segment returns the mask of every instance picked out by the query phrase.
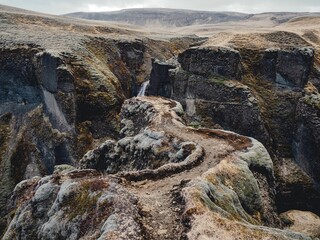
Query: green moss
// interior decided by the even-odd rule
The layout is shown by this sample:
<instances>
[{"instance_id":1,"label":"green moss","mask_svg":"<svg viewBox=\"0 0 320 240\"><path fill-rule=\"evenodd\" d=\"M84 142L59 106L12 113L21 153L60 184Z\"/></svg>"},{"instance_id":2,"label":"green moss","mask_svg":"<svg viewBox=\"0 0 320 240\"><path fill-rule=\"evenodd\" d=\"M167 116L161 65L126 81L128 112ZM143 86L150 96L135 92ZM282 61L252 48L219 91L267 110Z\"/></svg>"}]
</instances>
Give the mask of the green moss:
<instances>
[{"instance_id":1,"label":"green moss","mask_svg":"<svg viewBox=\"0 0 320 240\"><path fill-rule=\"evenodd\" d=\"M102 193L91 193L89 185L85 184L86 185L83 185L81 189L67 201L66 205L68 210L67 213L69 216L69 220L71 220L78 216L82 216L86 213L90 213L94 211L96 208L97 202Z\"/></svg>"},{"instance_id":2,"label":"green moss","mask_svg":"<svg viewBox=\"0 0 320 240\"><path fill-rule=\"evenodd\" d=\"M81 188L72 196L68 200L66 204L66 205L68 209L69 219L71 220L77 216L81 216L87 213L90 215L95 211L97 207L97 203L98 199L102 196L103 190L109 187L109 183L103 179L95 178L94 179L81 182Z\"/></svg>"},{"instance_id":3,"label":"green moss","mask_svg":"<svg viewBox=\"0 0 320 240\"><path fill-rule=\"evenodd\" d=\"M211 75L206 77L202 77L198 75L196 75L192 73L186 72L185 75L188 76L189 80L189 82L195 82L193 83L202 82L206 82L210 84L220 84L224 85L227 81L233 80L231 79L223 76L217 75L211 74Z\"/></svg>"},{"instance_id":4,"label":"green moss","mask_svg":"<svg viewBox=\"0 0 320 240\"><path fill-rule=\"evenodd\" d=\"M202 126L200 122L197 122L193 121L191 122L187 125L196 129L203 127Z\"/></svg>"},{"instance_id":5,"label":"green moss","mask_svg":"<svg viewBox=\"0 0 320 240\"><path fill-rule=\"evenodd\" d=\"M225 84L225 81L232 80L225 77L217 75L213 75L211 76L207 79L210 83L211 82L218 84Z\"/></svg>"},{"instance_id":6,"label":"green moss","mask_svg":"<svg viewBox=\"0 0 320 240\"><path fill-rule=\"evenodd\" d=\"M316 109L320 110L320 94L310 94L312 95L308 95L303 98L304 102L309 105L316 108Z\"/></svg>"}]
</instances>

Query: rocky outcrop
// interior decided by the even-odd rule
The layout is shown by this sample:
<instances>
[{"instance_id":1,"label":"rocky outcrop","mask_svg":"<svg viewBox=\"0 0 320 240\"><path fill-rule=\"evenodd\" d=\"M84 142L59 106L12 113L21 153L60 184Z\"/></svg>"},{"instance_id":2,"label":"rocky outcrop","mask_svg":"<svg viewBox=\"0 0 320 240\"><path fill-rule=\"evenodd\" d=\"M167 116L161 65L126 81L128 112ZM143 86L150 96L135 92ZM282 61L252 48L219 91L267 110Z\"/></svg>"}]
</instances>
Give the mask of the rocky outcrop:
<instances>
[{"instance_id":1,"label":"rocky outcrop","mask_svg":"<svg viewBox=\"0 0 320 240\"><path fill-rule=\"evenodd\" d=\"M217 130L202 129L196 130L185 127L182 123L182 119L176 114L183 115L182 108L177 102L153 97L138 97L126 101L122 108L121 114L123 127L121 132L125 137L117 142L106 142L98 148L87 153L81 161L83 168L92 167L102 171L111 172L132 181L139 181L147 179L160 179L158 188L156 182L149 186L160 190L175 178L183 182L185 178L193 176L192 180L186 186L182 185L175 194L182 196L180 208L185 209L181 213L184 228L183 235L191 239L197 239L196 236L232 239L231 237L239 236L244 239L258 236L298 239L310 239L305 235L277 229L282 226L276 207L275 183L273 163L268 153L261 143L252 139ZM140 202L143 212L147 211L148 220L142 220L150 238L163 237L151 232L153 228L152 219L157 217L156 211L152 210L154 207L150 201L154 194L148 193L148 197L144 197L140 188L133 191L142 197ZM154 163L158 163L165 156L172 158L162 162L162 166L154 167ZM173 229L165 227L164 233L176 233ZM197 154L196 147L201 148L205 155ZM219 143L222 139L229 142L229 146ZM172 151L174 146L182 146L177 152ZM164 152L159 155L159 146ZM210 217L220 220L214 222ZM164 201L160 206L169 204ZM186 144L183 139L189 139ZM188 150L183 147L188 145ZM174 213L168 213L169 217ZM200 177L193 179L196 175ZM210 165L210 170L206 168Z\"/></svg>"},{"instance_id":2,"label":"rocky outcrop","mask_svg":"<svg viewBox=\"0 0 320 240\"><path fill-rule=\"evenodd\" d=\"M188 186L183 190L183 194L186 201L186 209L184 217L190 220L189 226L191 230L187 233L188 239L200 239L199 236L204 238L225 239L268 239L313 239L307 235L296 232L258 225L259 220L252 218L244 209L242 204L244 200L253 205L250 206L264 209L267 212L271 210L266 207L262 207L261 200L262 192L253 190L258 186L251 174L245 175L236 183L231 179L234 178L230 174L230 169L235 174L244 174L247 165L241 165L241 162L230 163L226 162L222 162L220 166L218 165L216 171L210 170L199 179L188 184ZM234 184L239 187L243 183L243 188L248 191L252 190L255 194L250 196L248 192L244 195L239 195L239 189ZM256 212L258 219L264 215ZM263 200L266 201L266 195ZM244 199L240 196L245 196ZM270 221L270 216L267 217Z\"/></svg>"},{"instance_id":3,"label":"rocky outcrop","mask_svg":"<svg viewBox=\"0 0 320 240\"><path fill-rule=\"evenodd\" d=\"M105 143L95 150L88 152L81 162L83 167L93 167L101 171L108 171L116 164L129 163L116 170L117 175L133 181L139 181L147 179L161 179L158 191L162 191L160 185L166 183L168 177L175 179L184 179L188 176L194 176L194 171L203 173L185 185L180 186L179 190L183 200L180 200L184 209L181 213L185 236L189 239L197 239L197 236L221 239L233 239L237 236L241 239L252 238L311 239L307 235L293 232L289 230L280 230L283 224L278 215L275 191L275 183L273 163L268 153L262 144L253 139L243 138L222 131L205 129L194 130L184 127L177 113L182 114L181 106L176 102L148 97L140 97L126 101L122 109L123 125L122 132L126 137L108 147L110 142ZM157 163L161 156L142 158L149 153L154 154L168 136L178 138L172 142L166 141L166 156L171 156L176 160L180 159L178 155L171 152L172 145L182 141L178 136L197 142L206 155L199 155L202 160L186 167L181 168L188 160L172 164L170 160L166 162L155 170L150 163ZM212 155L209 140L217 146L217 136L230 142L238 150L221 155L217 153L223 149L222 145ZM139 201L148 203L142 209L153 209L149 200L153 195L145 197ZM209 170L205 168L201 171L195 169L210 165L211 161L216 161ZM151 210L142 210L148 212L148 219L153 219L155 213ZM147 165L140 164L140 169L135 166L138 160L134 156L139 156L140 161ZM151 226L143 221L144 226L150 231ZM141 154L142 146L150 151ZM126 147L121 146L126 138ZM123 161L122 155L130 160ZM113 156L118 156L113 160L109 160ZM153 187L158 184L154 183L149 187ZM138 195L141 189L135 190ZM191 157L190 151L186 156ZM158 133L161 128L163 134ZM171 126L175 126L175 132ZM231 140L234 136L237 140ZM158 141L158 145L152 144ZM214 160L218 156L218 161ZM156 237L150 232L151 236Z\"/></svg>"},{"instance_id":4,"label":"rocky outcrop","mask_svg":"<svg viewBox=\"0 0 320 240\"><path fill-rule=\"evenodd\" d=\"M277 193L278 201L278 209L281 211L286 211L290 209L296 209L313 211L319 214L319 208L317 203L320 197L318 184L313 172L316 168L312 170L305 166L315 161L311 158L300 161L297 155L297 150L306 152L299 154L301 159L303 154L307 155L308 149L313 148L317 148L315 142L304 145L304 150L298 147L299 143L304 137L301 136L301 107L306 97L312 93L315 94L317 91L309 81L313 78L312 74L315 55L314 49L306 43L301 42L299 47L286 45L281 48L267 49L239 49L244 59L243 63L244 67L247 71L243 78L243 83L249 86L251 90L255 93L262 115L263 121L270 136L272 145L268 149L274 156L275 172L278 183ZM311 115L309 120L313 121Z\"/></svg>"},{"instance_id":5,"label":"rocky outcrop","mask_svg":"<svg viewBox=\"0 0 320 240\"><path fill-rule=\"evenodd\" d=\"M152 69L149 82L150 84L148 88L147 95L156 96L161 96L169 98L171 97L171 92L172 92L170 79L169 78L169 70L171 69L175 69L178 65L178 63L175 58L170 61L162 62L158 60L154 59L152 63Z\"/></svg>"},{"instance_id":6,"label":"rocky outcrop","mask_svg":"<svg viewBox=\"0 0 320 240\"><path fill-rule=\"evenodd\" d=\"M189 49L179 55L178 59L181 69L176 63L176 69L168 70L173 67L168 63L162 67L166 70L150 78L150 89L152 85L155 90L148 92L151 95L156 95L167 96L170 91L171 98L181 102L191 120L192 125L203 125L209 127L223 128L254 137L261 141L266 145L270 145L270 137L263 122L257 99L251 92L250 88L233 79L240 79L242 70L240 53L232 49L219 47L204 48L203 47ZM159 87L159 81L168 91L160 91ZM154 71L159 68L156 66Z\"/></svg>"},{"instance_id":7,"label":"rocky outcrop","mask_svg":"<svg viewBox=\"0 0 320 240\"><path fill-rule=\"evenodd\" d=\"M191 121L201 125L208 126L220 127L234 131L257 138L265 144L269 150L274 152L281 157L292 157L292 142L295 123L294 119L297 103L303 95L302 89L306 84L312 69L314 54L314 50L309 47L257 50L240 49L240 52L229 48L217 47L198 47L189 49L179 55L178 60L182 67L174 70L169 70L169 77L166 70L159 76L151 79L150 86L157 86L160 78L167 79L161 81L167 83L165 88L170 89L172 98L181 102L189 115L192 116ZM153 91L150 95L166 95L159 91ZM233 79L240 79L243 74L243 79L239 83ZM243 61L240 53L244 55ZM249 120L246 116L250 116Z\"/></svg>"},{"instance_id":8,"label":"rocky outcrop","mask_svg":"<svg viewBox=\"0 0 320 240\"><path fill-rule=\"evenodd\" d=\"M224 128L257 138L265 144L269 150L274 152L281 157L292 157L292 142L295 123L294 118L298 101L303 96L302 89L306 84L312 69L314 54L314 50L309 47L302 48L255 50L245 49L235 50L217 47L209 48L198 47L190 49L179 55L178 59L182 69L171 70L169 76L172 88L171 97L181 102L189 114L206 126L212 126ZM243 79L239 83L233 79L240 79L241 75Z\"/></svg>"},{"instance_id":9,"label":"rocky outcrop","mask_svg":"<svg viewBox=\"0 0 320 240\"><path fill-rule=\"evenodd\" d=\"M311 72L313 64L314 58L314 49L309 47L303 48L281 49L266 49L260 62L259 68L257 70L258 74L261 74L262 78L272 81L280 85L290 86L303 88L309 80L309 76Z\"/></svg>"},{"instance_id":10,"label":"rocky outcrop","mask_svg":"<svg viewBox=\"0 0 320 240\"><path fill-rule=\"evenodd\" d=\"M216 76L208 77L204 77L180 70L170 72L170 80L172 83L172 97L182 103L186 110L187 114L201 125L216 127L238 132L238 133L254 137L269 146L270 137L264 125L259 107L258 102L248 87L237 81L228 80L223 77Z\"/></svg>"},{"instance_id":11,"label":"rocky outcrop","mask_svg":"<svg viewBox=\"0 0 320 240\"><path fill-rule=\"evenodd\" d=\"M156 99L145 100L142 98L128 99L124 104L121 111L122 121L123 127L120 132L124 137L118 141L114 141L108 140L96 149L90 151L81 159L80 163L82 168L91 168L109 173L128 172L123 174L130 178L130 172L140 170L139 174L139 178L156 178L162 175L168 175L174 171L164 165L171 166L176 171L189 167L201 161L203 154L202 148L192 141L183 141L177 136L169 135L159 126L162 122L164 118L169 119L179 126L183 126L181 118L177 115L183 112L181 105L179 103L162 99L155 105ZM169 113L169 116L164 115Z\"/></svg>"},{"instance_id":12,"label":"rocky outcrop","mask_svg":"<svg viewBox=\"0 0 320 240\"><path fill-rule=\"evenodd\" d=\"M0 94L0 115L2 120L0 124L4 131L2 131L2 153L0 157L1 161L0 181L2 190L0 194L0 211L2 216L3 208L15 185L21 180L35 176L41 176L52 172L55 164L61 164L66 163L71 165L74 161L74 154L71 140L74 136L75 123L74 96L74 85L71 72L62 64L62 59L48 53L41 52L41 50L32 46L24 47L17 47L13 49L2 48L0 62L0 80L2 88Z\"/></svg>"},{"instance_id":13,"label":"rocky outcrop","mask_svg":"<svg viewBox=\"0 0 320 240\"><path fill-rule=\"evenodd\" d=\"M273 171L273 166L272 161L265 149L257 143L253 141L253 146L245 153L236 153L232 156L221 161L216 167L212 168L206 172L199 178L191 181L181 192L186 203L186 207L183 216L188 225L188 230L187 235L188 239L210 238L219 239L294 239L314 239L318 233L318 216L309 212L304 213L299 211L293 210L278 216L274 198L274 188L272 187ZM287 226L282 230L283 225Z\"/></svg>"},{"instance_id":14,"label":"rocky outcrop","mask_svg":"<svg viewBox=\"0 0 320 240\"><path fill-rule=\"evenodd\" d=\"M182 103L193 125L203 125L209 127L216 127L234 131L257 138L265 144L270 146L270 138L263 122L260 109L257 100L248 87L233 79L241 78L242 67L241 66L241 57L238 51L227 48L218 47L214 48L191 48L179 55L178 60L181 67L169 71L170 65L163 65L167 68L162 72L150 79L150 89L152 85L157 90L148 92L152 95L166 95L170 92L172 98ZM162 82L169 91L159 91L158 82Z\"/></svg>"},{"instance_id":15,"label":"rocky outcrop","mask_svg":"<svg viewBox=\"0 0 320 240\"><path fill-rule=\"evenodd\" d=\"M9 223L8 227L2 239L94 239L142 239L142 231L137 220L139 215L137 205L137 199L126 191L116 180L103 176L92 170L78 170L65 168L55 171L53 175L43 178L37 177L26 180L20 183L15 187L11 200L11 206L12 216L8 218Z\"/></svg>"},{"instance_id":16,"label":"rocky outcrop","mask_svg":"<svg viewBox=\"0 0 320 240\"><path fill-rule=\"evenodd\" d=\"M233 239L237 238L242 239L261 239L265 238L276 239L312 239L305 235L294 232L273 228L281 226L280 221L274 210L274 204L268 181L262 179L272 173L267 168L264 176L255 179L255 174L250 169L251 162L247 162L249 156L241 155L221 161L216 167L209 170L198 179L192 181L182 190L186 205L184 217L190 220L189 224L190 230L187 234L188 239L199 239L198 235L204 238L225 239ZM265 162L261 161L259 165L262 169L267 166L272 166L271 158L265 158ZM253 162L258 159L259 151L251 150L250 157ZM263 181L267 186L263 188ZM267 189L266 193L263 189Z\"/></svg>"},{"instance_id":17,"label":"rocky outcrop","mask_svg":"<svg viewBox=\"0 0 320 240\"><path fill-rule=\"evenodd\" d=\"M181 65L182 69L188 72L196 74L203 76L218 75L226 77L233 79L237 79L241 78L241 56L239 52L233 49L221 47L215 47L205 48L199 47L201 48L191 48L187 50L179 55L178 60Z\"/></svg>"},{"instance_id":18,"label":"rocky outcrop","mask_svg":"<svg viewBox=\"0 0 320 240\"><path fill-rule=\"evenodd\" d=\"M311 72L313 68L314 56L314 49L310 47L305 43L306 47L292 47L284 46L281 48L265 49L251 49L253 50L239 49L245 59L243 63L247 71L246 75L243 79L244 84L249 85L251 90L255 92L255 95L259 101L260 108L263 113L264 122L272 140L274 146L269 150L274 152L278 157L293 158L293 153L292 142L294 138L296 109L300 98L304 95L303 89L306 85L310 77Z\"/></svg>"}]
</instances>

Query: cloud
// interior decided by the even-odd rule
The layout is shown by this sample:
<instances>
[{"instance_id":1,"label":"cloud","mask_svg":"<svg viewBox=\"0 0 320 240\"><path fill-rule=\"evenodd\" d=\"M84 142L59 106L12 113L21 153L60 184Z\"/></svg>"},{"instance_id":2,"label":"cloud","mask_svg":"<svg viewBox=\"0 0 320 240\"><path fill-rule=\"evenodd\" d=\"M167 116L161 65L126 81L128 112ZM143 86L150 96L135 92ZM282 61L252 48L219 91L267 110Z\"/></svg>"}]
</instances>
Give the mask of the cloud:
<instances>
[{"instance_id":1,"label":"cloud","mask_svg":"<svg viewBox=\"0 0 320 240\"><path fill-rule=\"evenodd\" d=\"M235 11L251 13L274 11L311 11L315 12L320 11L320 7L319 0L281 0L283 1L275 0L264 1L260 0L180 0L112 0L45 0L47 1L39 0L30 0L26 1L20 0L0 0L0 4L8 5L27 9L42 12L56 14L60 14L79 11L107 11L118 10L126 8L140 8L149 7L147 8L155 7L189 9L215 11Z\"/></svg>"}]
</instances>

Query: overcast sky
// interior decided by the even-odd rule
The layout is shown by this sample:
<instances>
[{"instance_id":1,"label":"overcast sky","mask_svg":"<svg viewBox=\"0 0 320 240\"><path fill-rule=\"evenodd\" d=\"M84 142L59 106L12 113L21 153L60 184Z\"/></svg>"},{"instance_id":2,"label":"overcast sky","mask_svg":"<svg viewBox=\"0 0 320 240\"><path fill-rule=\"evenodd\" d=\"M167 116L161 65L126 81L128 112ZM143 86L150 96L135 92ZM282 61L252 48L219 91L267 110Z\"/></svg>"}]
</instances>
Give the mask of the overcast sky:
<instances>
[{"instance_id":1,"label":"overcast sky","mask_svg":"<svg viewBox=\"0 0 320 240\"><path fill-rule=\"evenodd\" d=\"M40 12L56 14L60 14L81 11L109 11L118 10L126 8L150 8L154 7L187 9L216 11L233 11L249 13L254 13L272 11L295 11L320 12L320 0L0 0L0 4L8 5Z\"/></svg>"}]
</instances>

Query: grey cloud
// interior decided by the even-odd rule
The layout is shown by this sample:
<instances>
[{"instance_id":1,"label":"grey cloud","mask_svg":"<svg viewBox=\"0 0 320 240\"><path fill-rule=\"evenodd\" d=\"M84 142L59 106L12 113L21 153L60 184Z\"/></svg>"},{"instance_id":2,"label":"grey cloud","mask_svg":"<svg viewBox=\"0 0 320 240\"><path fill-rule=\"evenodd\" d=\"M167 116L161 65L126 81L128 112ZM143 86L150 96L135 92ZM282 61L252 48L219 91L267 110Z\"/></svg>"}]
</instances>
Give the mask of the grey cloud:
<instances>
[{"instance_id":1,"label":"grey cloud","mask_svg":"<svg viewBox=\"0 0 320 240\"><path fill-rule=\"evenodd\" d=\"M161 7L170 8L191 9L217 11L238 11L250 13L273 11L307 11L320 12L320 4L319 0L281 0L283 1L275 0L264 1L260 0L191 0L135 0L56 0L30 0L26 1L22 0L0 0L1 4L9 5L36 11L57 14L79 11L90 11L89 5L90 7L96 10L110 10L134 7Z\"/></svg>"}]
</instances>

